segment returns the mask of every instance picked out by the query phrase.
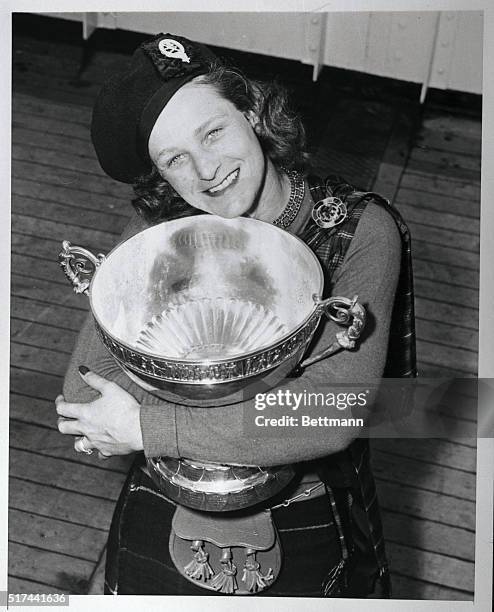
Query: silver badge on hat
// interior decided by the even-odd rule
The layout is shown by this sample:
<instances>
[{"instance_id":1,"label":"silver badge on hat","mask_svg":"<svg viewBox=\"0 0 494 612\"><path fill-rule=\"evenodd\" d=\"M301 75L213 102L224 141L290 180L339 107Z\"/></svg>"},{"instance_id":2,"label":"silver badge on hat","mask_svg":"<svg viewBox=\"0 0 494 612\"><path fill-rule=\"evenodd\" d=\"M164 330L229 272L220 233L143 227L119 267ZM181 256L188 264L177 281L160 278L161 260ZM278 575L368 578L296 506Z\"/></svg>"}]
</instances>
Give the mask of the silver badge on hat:
<instances>
[{"instance_id":1,"label":"silver badge on hat","mask_svg":"<svg viewBox=\"0 0 494 612\"><path fill-rule=\"evenodd\" d=\"M179 42L173 39L162 39L158 44L159 51L167 57L174 59L179 59L183 62L190 63L190 58L186 53L183 45Z\"/></svg>"}]
</instances>

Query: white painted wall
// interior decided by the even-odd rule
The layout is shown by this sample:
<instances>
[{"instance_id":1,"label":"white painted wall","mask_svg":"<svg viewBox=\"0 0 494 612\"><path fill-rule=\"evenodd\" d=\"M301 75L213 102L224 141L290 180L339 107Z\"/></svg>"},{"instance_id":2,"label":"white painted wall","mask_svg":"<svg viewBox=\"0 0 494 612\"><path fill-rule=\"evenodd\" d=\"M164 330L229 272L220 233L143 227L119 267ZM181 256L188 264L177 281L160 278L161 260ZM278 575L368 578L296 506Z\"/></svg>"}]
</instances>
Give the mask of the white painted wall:
<instances>
[{"instance_id":1,"label":"white painted wall","mask_svg":"<svg viewBox=\"0 0 494 612\"><path fill-rule=\"evenodd\" d=\"M481 11L429 12L282 13L221 13L177 12L89 13L83 14L86 36L95 27L118 28L148 33L173 32L210 44L301 61L316 66L313 74L317 75L318 64L338 67L425 84L434 87L476 93L482 93L482 63L483 15ZM52 14L61 17L80 19L80 14Z\"/></svg>"}]
</instances>

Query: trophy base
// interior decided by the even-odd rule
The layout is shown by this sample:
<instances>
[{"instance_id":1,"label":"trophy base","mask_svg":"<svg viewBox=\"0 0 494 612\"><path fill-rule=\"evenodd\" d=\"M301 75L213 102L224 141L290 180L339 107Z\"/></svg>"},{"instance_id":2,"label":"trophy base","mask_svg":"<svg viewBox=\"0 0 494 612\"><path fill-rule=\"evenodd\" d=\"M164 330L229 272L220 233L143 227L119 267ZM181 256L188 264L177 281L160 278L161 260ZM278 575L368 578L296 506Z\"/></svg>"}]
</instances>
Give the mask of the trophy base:
<instances>
[{"instance_id":1,"label":"trophy base","mask_svg":"<svg viewBox=\"0 0 494 612\"><path fill-rule=\"evenodd\" d=\"M266 500L278 493L291 481L295 473L292 466L279 466L267 468L224 465L163 457L147 459L149 473L154 482L167 497L179 504L197 510L211 512L222 512L238 510L249 507Z\"/></svg>"}]
</instances>

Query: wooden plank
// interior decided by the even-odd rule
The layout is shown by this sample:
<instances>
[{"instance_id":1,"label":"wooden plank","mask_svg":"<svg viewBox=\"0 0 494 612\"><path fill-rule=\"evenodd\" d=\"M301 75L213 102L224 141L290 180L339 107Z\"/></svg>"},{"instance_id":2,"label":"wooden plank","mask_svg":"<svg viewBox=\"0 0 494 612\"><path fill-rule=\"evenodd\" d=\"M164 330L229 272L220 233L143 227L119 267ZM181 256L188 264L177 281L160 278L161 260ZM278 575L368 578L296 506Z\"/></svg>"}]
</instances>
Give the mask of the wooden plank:
<instances>
[{"instance_id":1,"label":"wooden plank","mask_svg":"<svg viewBox=\"0 0 494 612\"><path fill-rule=\"evenodd\" d=\"M28 512L32 512L51 517L106 531L109 529L115 505L113 500L98 499L88 496L81 492L72 492L54 488L49 485L12 478L9 478L9 505L14 508Z\"/></svg>"},{"instance_id":2,"label":"wooden plank","mask_svg":"<svg viewBox=\"0 0 494 612\"><path fill-rule=\"evenodd\" d=\"M452 325L435 321L434 322L416 317L416 330L417 338L454 347L459 347L473 351L478 353L478 332L474 330L469 330Z\"/></svg>"},{"instance_id":3,"label":"wooden plank","mask_svg":"<svg viewBox=\"0 0 494 612\"><path fill-rule=\"evenodd\" d=\"M478 311L473 308L461 307L420 297L415 299L415 313L417 317L431 321L436 321L477 331L478 329Z\"/></svg>"},{"instance_id":4,"label":"wooden plank","mask_svg":"<svg viewBox=\"0 0 494 612\"><path fill-rule=\"evenodd\" d=\"M57 416L55 411L54 398L50 399L36 398L15 393L10 393L9 414L10 418L27 423L41 425L55 429Z\"/></svg>"},{"instance_id":5,"label":"wooden plank","mask_svg":"<svg viewBox=\"0 0 494 612\"><path fill-rule=\"evenodd\" d=\"M387 512L383 512L382 517L386 544L391 543L414 547L427 551L456 557L473 563L475 555L475 534L460 528L453 527Z\"/></svg>"},{"instance_id":6,"label":"wooden plank","mask_svg":"<svg viewBox=\"0 0 494 612\"><path fill-rule=\"evenodd\" d=\"M87 316L86 310L80 310L53 304L46 304L29 298L13 296L11 300L11 311L12 315L27 322L36 322L42 324L51 325L66 330L72 330L78 332Z\"/></svg>"},{"instance_id":7,"label":"wooden plank","mask_svg":"<svg viewBox=\"0 0 494 612\"><path fill-rule=\"evenodd\" d=\"M466 307L474 310L478 310L479 300L479 294L477 290L435 281L426 280L421 278L415 278L414 285L415 295L418 297L432 298L436 301L450 304L454 306Z\"/></svg>"},{"instance_id":8,"label":"wooden plank","mask_svg":"<svg viewBox=\"0 0 494 612\"><path fill-rule=\"evenodd\" d=\"M8 592L14 594L19 594L23 593L32 594L67 594L66 591L52 585L48 585L31 580L15 577L9 575L8 580Z\"/></svg>"},{"instance_id":9,"label":"wooden plank","mask_svg":"<svg viewBox=\"0 0 494 612\"><path fill-rule=\"evenodd\" d=\"M435 301L462 307L469 308L473 310L478 310L479 304L479 292L475 289L470 289L467 287L460 287L456 285L452 285L438 281L432 281L417 277L414 283L415 295L418 297L431 298Z\"/></svg>"},{"instance_id":10,"label":"wooden plank","mask_svg":"<svg viewBox=\"0 0 494 612\"><path fill-rule=\"evenodd\" d=\"M392 593L392 597L398 599L432 600L455 601L473 601L473 592L465 592L418 580L405 576L399 575L391 570Z\"/></svg>"},{"instance_id":11,"label":"wooden plank","mask_svg":"<svg viewBox=\"0 0 494 612\"><path fill-rule=\"evenodd\" d=\"M375 475L390 482L400 483L405 482L412 486L470 501L475 501L475 475L453 469L448 467L433 465L409 458L404 458L398 461L393 457L376 449L373 453L373 463Z\"/></svg>"},{"instance_id":12,"label":"wooden plank","mask_svg":"<svg viewBox=\"0 0 494 612\"><path fill-rule=\"evenodd\" d=\"M480 220L474 218L462 215L444 212L440 212L416 205L410 205L399 201L395 201L395 205L407 223L411 222L425 224L432 228L440 228L452 230L478 237L480 232Z\"/></svg>"},{"instance_id":13,"label":"wooden plank","mask_svg":"<svg viewBox=\"0 0 494 612\"><path fill-rule=\"evenodd\" d=\"M476 450L439 439L390 439L376 439L372 441L372 448L395 455L446 466L452 468L470 472L476 474Z\"/></svg>"},{"instance_id":14,"label":"wooden plank","mask_svg":"<svg viewBox=\"0 0 494 612\"><path fill-rule=\"evenodd\" d=\"M12 142L19 145L26 145L66 152L75 155L80 155L93 158L95 157L94 149L90 140L89 127L78 123L63 121L40 116L22 113L13 109L12 134Z\"/></svg>"},{"instance_id":15,"label":"wooden plank","mask_svg":"<svg viewBox=\"0 0 494 612\"><path fill-rule=\"evenodd\" d=\"M11 237L11 247L13 252L18 255L23 254L30 256L36 256L45 260L58 261L58 255L62 248L62 241L59 240L41 237L16 232L12 232ZM63 278L63 273L60 269L56 277L60 277L60 272Z\"/></svg>"},{"instance_id":16,"label":"wooden plank","mask_svg":"<svg viewBox=\"0 0 494 612\"><path fill-rule=\"evenodd\" d=\"M66 277L58 261L58 257L44 258L38 251L36 255L30 255L25 253L19 254L14 251L11 257L11 268L14 273L26 277L35 278L64 286L67 290L71 291L71 283ZM52 248L53 244L50 240L49 247Z\"/></svg>"},{"instance_id":17,"label":"wooden plank","mask_svg":"<svg viewBox=\"0 0 494 612\"><path fill-rule=\"evenodd\" d=\"M476 373L478 369L478 357L476 353L458 348L439 345L422 340L417 340L417 355L427 361L431 361L437 365L454 368L455 367L472 373Z\"/></svg>"},{"instance_id":18,"label":"wooden plank","mask_svg":"<svg viewBox=\"0 0 494 612\"><path fill-rule=\"evenodd\" d=\"M408 163L409 167L413 167L414 163L422 164L426 166L433 165L442 169L440 173L448 175L452 172L472 172L477 173L477 178L480 178L481 160L480 155L469 155L447 151L443 151L435 149L430 149L419 147L413 147L411 150Z\"/></svg>"},{"instance_id":19,"label":"wooden plank","mask_svg":"<svg viewBox=\"0 0 494 612\"><path fill-rule=\"evenodd\" d=\"M410 159L406 170L416 173L427 174L431 176L439 175L444 178L449 178L463 182L469 181L476 182L480 181L480 173L478 169L470 169L444 163L432 163L423 159Z\"/></svg>"},{"instance_id":20,"label":"wooden plank","mask_svg":"<svg viewBox=\"0 0 494 612\"><path fill-rule=\"evenodd\" d=\"M15 52L15 65L21 65L23 72L36 72L40 74L47 74L51 73L76 75L82 55L82 45L69 45L68 43L60 41L49 41L46 39L38 38L37 40L27 36L16 35L14 48Z\"/></svg>"},{"instance_id":21,"label":"wooden plank","mask_svg":"<svg viewBox=\"0 0 494 612\"><path fill-rule=\"evenodd\" d=\"M82 53L82 45L77 46L54 40L51 44L46 40L36 40L25 37L15 38L16 57L17 63L21 62L24 69L20 74L38 74L47 79L51 76L66 80L68 86L75 81L79 70ZM111 53L106 51L98 54L98 59L89 65L84 74L83 87L79 86L83 93L93 89L98 90L103 82L117 70L122 71L130 58L122 53ZM30 91L37 91L33 86Z\"/></svg>"},{"instance_id":22,"label":"wooden plank","mask_svg":"<svg viewBox=\"0 0 494 612\"><path fill-rule=\"evenodd\" d=\"M68 359L68 355L60 352L22 344L15 342L11 342L11 350L10 357L12 366L22 367L35 372L41 372L63 376L67 368Z\"/></svg>"},{"instance_id":23,"label":"wooden plank","mask_svg":"<svg viewBox=\"0 0 494 612\"><path fill-rule=\"evenodd\" d=\"M11 256L11 269L13 273L25 277L36 279L45 280L51 283L63 285L70 290L70 283L65 276L58 261L58 257L53 257L45 258L38 252L34 255L23 253L19 254L14 249ZM47 245L50 249L53 248L53 243L52 241Z\"/></svg>"},{"instance_id":24,"label":"wooden plank","mask_svg":"<svg viewBox=\"0 0 494 612\"><path fill-rule=\"evenodd\" d=\"M403 178L396 200L399 202L398 209L405 204L412 207L416 206L421 211L425 209L438 212L442 214L456 215L462 218L466 218L465 227L470 229L477 226L480 213L480 199L462 199L454 197L442 192L438 193L432 193L411 187L406 187L407 182ZM469 224L471 218L471 226Z\"/></svg>"},{"instance_id":25,"label":"wooden plank","mask_svg":"<svg viewBox=\"0 0 494 612\"><path fill-rule=\"evenodd\" d=\"M440 246L412 238L412 254L413 258L417 258L433 262L449 265L454 265L468 269L477 274L480 266L479 255L475 253L466 252L462 251L461 253L453 247Z\"/></svg>"},{"instance_id":26,"label":"wooden plank","mask_svg":"<svg viewBox=\"0 0 494 612\"><path fill-rule=\"evenodd\" d=\"M42 347L46 349L58 351L70 355L77 337L77 332L70 330L61 330L60 328L38 323L34 323L20 320L15 318L11 320L11 339L16 340L25 344L37 347Z\"/></svg>"},{"instance_id":27,"label":"wooden plank","mask_svg":"<svg viewBox=\"0 0 494 612\"><path fill-rule=\"evenodd\" d=\"M475 501L448 497L439 492L431 491L410 486L404 481L396 483L391 483L377 476L376 480L377 484L378 496L382 509L425 520L434 521L475 532L476 511ZM372 465L376 464L373 455Z\"/></svg>"},{"instance_id":28,"label":"wooden plank","mask_svg":"<svg viewBox=\"0 0 494 612\"><path fill-rule=\"evenodd\" d=\"M62 104L44 100L37 97L14 92L12 105L15 112L27 113L58 120L60 122L76 122L89 127L92 113L87 107L80 105L72 105Z\"/></svg>"},{"instance_id":29,"label":"wooden plank","mask_svg":"<svg viewBox=\"0 0 494 612\"><path fill-rule=\"evenodd\" d=\"M414 257L413 266L414 277L419 278L448 283L462 287L469 287L478 290L479 286L479 274L465 268L452 265L441 264L436 262L422 260Z\"/></svg>"},{"instance_id":30,"label":"wooden plank","mask_svg":"<svg viewBox=\"0 0 494 612\"><path fill-rule=\"evenodd\" d=\"M86 594L88 587L88 583L94 568L94 562L85 561L57 553L41 550L12 542L9 545L9 563L10 573L21 579L34 580L53 585L65 592L71 594Z\"/></svg>"},{"instance_id":31,"label":"wooden plank","mask_svg":"<svg viewBox=\"0 0 494 612\"><path fill-rule=\"evenodd\" d=\"M422 357L418 363L418 372L420 377L437 378L476 378L476 375L472 373L457 369L448 368L432 363L428 362ZM476 426L475 429L468 429L468 434L464 433L470 437L476 437Z\"/></svg>"},{"instance_id":32,"label":"wooden plank","mask_svg":"<svg viewBox=\"0 0 494 612\"><path fill-rule=\"evenodd\" d=\"M88 455L84 453L76 453L74 449L74 437L69 435L63 435L55 428L57 420L57 414L53 405L52 411L53 421L51 427L47 427L11 420L10 425L10 444L12 448L28 450L34 453L48 457L59 458L95 467L102 470L103 475L107 472L117 472L123 474L128 472L130 458L117 456L109 460L102 461L97 458L96 454Z\"/></svg>"},{"instance_id":33,"label":"wooden plank","mask_svg":"<svg viewBox=\"0 0 494 612\"><path fill-rule=\"evenodd\" d=\"M11 367L10 372L10 388L11 392L38 398L54 401L55 397L62 392L63 377L39 372L34 373L23 368Z\"/></svg>"},{"instance_id":34,"label":"wooden plank","mask_svg":"<svg viewBox=\"0 0 494 612\"><path fill-rule=\"evenodd\" d=\"M100 86L89 85L86 87L79 87L70 84L71 78L60 76L49 76L32 72L25 74L17 71L13 71L12 76L12 82L15 92L30 95L37 89L39 92L38 97L50 101L61 102L78 106L83 105L92 108Z\"/></svg>"},{"instance_id":35,"label":"wooden plank","mask_svg":"<svg viewBox=\"0 0 494 612\"><path fill-rule=\"evenodd\" d=\"M14 194L12 200L12 210L14 213L38 219L57 220L70 220L71 224L77 226L95 230L107 232L113 235L120 235L128 222L127 218L121 215L109 214L93 210L89 211L79 207L63 205L44 200L22 196L17 196Z\"/></svg>"},{"instance_id":36,"label":"wooden plank","mask_svg":"<svg viewBox=\"0 0 494 612\"><path fill-rule=\"evenodd\" d=\"M416 109L412 109L411 105L407 105L405 108L401 108L396 112L391 133L379 167L373 190L379 193L386 193L390 199L394 198L400 182L406 164L410 143L417 119L416 114Z\"/></svg>"},{"instance_id":37,"label":"wooden plank","mask_svg":"<svg viewBox=\"0 0 494 612\"><path fill-rule=\"evenodd\" d=\"M480 141L482 137L482 125L480 120L474 119L459 115L446 114L444 111L426 111L422 121L422 124L425 128L435 132L441 132L452 135L470 138Z\"/></svg>"},{"instance_id":38,"label":"wooden plank","mask_svg":"<svg viewBox=\"0 0 494 612\"><path fill-rule=\"evenodd\" d=\"M105 176L99 164L96 159L82 156L83 155L72 155L68 153L61 155L58 151L42 148L32 147L28 145L21 145L13 143L12 148L12 158L16 160L20 160L43 165L44 167L49 166L71 171L76 171L86 174L90 180L93 175L101 177Z\"/></svg>"},{"instance_id":39,"label":"wooden plank","mask_svg":"<svg viewBox=\"0 0 494 612\"><path fill-rule=\"evenodd\" d=\"M467 215L473 207L479 209L480 195L480 181L465 181L451 177L445 178L438 175L433 175L426 173L414 172L407 170L403 175L400 185L401 189L406 189L410 191L411 195L416 194L417 198L423 198L436 204L438 201L436 197L431 198L432 194L446 201L451 201L451 205L458 211L464 211L457 214ZM455 204L454 199L461 199L463 202ZM414 197L411 201L407 200L407 203L414 204ZM445 205L444 209L447 213L448 208ZM434 208L438 209L437 204Z\"/></svg>"},{"instance_id":40,"label":"wooden plank","mask_svg":"<svg viewBox=\"0 0 494 612\"><path fill-rule=\"evenodd\" d=\"M117 243L117 236L106 231L90 229L64 222L60 222L47 219L40 219L25 215L12 214L11 218L12 222L12 230L27 235L31 235L39 237L62 241L68 239L75 244L84 245L99 245L100 250L109 250Z\"/></svg>"},{"instance_id":41,"label":"wooden plank","mask_svg":"<svg viewBox=\"0 0 494 612\"><path fill-rule=\"evenodd\" d=\"M84 193L89 191L95 194L101 194L119 198L130 203L132 196L131 188L128 186L113 180L106 176L99 176L92 174L87 174L81 171L68 170L64 168L26 161L25 159L12 159L12 173L14 177L24 178L28 177L32 180L47 184L74 189L81 189Z\"/></svg>"},{"instance_id":42,"label":"wooden plank","mask_svg":"<svg viewBox=\"0 0 494 612\"><path fill-rule=\"evenodd\" d=\"M412 578L428 581L439 585L462 590L468 592L472 592L474 588L474 563L453 558L431 552L425 551L389 542L386 547L390 566L396 571Z\"/></svg>"},{"instance_id":43,"label":"wooden plank","mask_svg":"<svg viewBox=\"0 0 494 612\"><path fill-rule=\"evenodd\" d=\"M105 546L107 536L106 532L85 526L71 523L33 513L13 509L9 509L9 540L17 543L36 547L43 550L74 556L79 559L97 563L99 559L101 549Z\"/></svg>"},{"instance_id":44,"label":"wooden plank","mask_svg":"<svg viewBox=\"0 0 494 612\"><path fill-rule=\"evenodd\" d=\"M441 150L453 153L457 153L481 157L481 139L478 138L468 137L450 132L439 131L431 129L427 127L422 127L419 133L415 138L416 142L421 148Z\"/></svg>"},{"instance_id":45,"label":"wooden plank","mask_svg":"<svg viewBox=\"0 0 494 612\"><path fill-rule=\"evenodd\" d=\"M11 286L13 295L37 300L44 303L53 304L59 304L84 311L86 311L88 307L86 296L77 295L73 292L68 283L66 285L28 277L13 274L11 280L12 284Z\"/></svg>"},{"instance_id":46,"label":"wooden plank","mask_svg":"<svg viewBox=\"0 0 494 612\"><path fill-rule=\"evenodd\" d=\"M83 209L87 211L99 211L128 218L133 214L133 209L130 203L130 196L124 199L98 193L94 193L88 190L73 189L59 185L46 184L39 181L33 181L27 178L18 178L14 177L12 180L12 193L18 196L22 196L36 199L49 201L71 207ZM88 216L93 213L87 212Z\"/></svg>"},{"instance_id":47,"label":"wooden plank","mask_svg":"<svg viewBox=\"0 0 494 612\"><path fill-rule=\"evenodd\" d=\"M479 257L480 243L480 235L469 234L454 230L442 229L421 223L407 222L412 237L412 241L418 240L442 246L450 247L453 243L457 248L456 263L461 265L465 252L474 253ZM455 263L454 259L451 263Z\"/></svg>"},{"instance_id":48,"label":"wooden plank","mask_svg":"<svg viewBox=\"0 0 494 612\"><path fill-rule=\"evenodd\" d=\"M125 475L119 472L115 472L94 466L84 465L75 461L70 461L45 456L18 449L10 449L10 476L41 484L50 485L67 491L78 492L83 492L88 495L109 500L116 500L125 479Z\"/></svg>"},{"instance_id":49,"label":"wooden plank","mask_svg":"<svg viewBox=\"0 0 494 612\"><path fill-rule=\"evenodd\" d=\"M73 440L70 436L62 436L57 429L57 416L54 403L54 398L48 399L41 399L12 393L10 402L11 432L10 445L23 448L51 456L64 457L71 460L77 459L89 465L96 465L101 468L124 473L128 471L134 456L116 456L99 463L96 457L92 456L74 455ZM43 427L35 427L39 424Z\"/></svg>"}]
</instances>

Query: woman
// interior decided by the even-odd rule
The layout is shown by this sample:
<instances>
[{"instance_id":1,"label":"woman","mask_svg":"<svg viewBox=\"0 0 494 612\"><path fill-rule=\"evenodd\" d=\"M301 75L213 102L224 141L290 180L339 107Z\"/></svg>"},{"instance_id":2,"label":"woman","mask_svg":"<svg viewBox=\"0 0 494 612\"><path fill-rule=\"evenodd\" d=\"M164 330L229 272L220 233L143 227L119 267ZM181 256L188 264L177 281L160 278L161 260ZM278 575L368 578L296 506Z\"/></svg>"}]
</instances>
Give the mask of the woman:
<instances>
[{"instance_id":1,"label":"woman","mask_svg":"<svg viewBox=\"0 0 494 612\"><path fill-rule=\"evenodd\" d=\"M56 400L60 432L77 436L74 448L79 452L98 451L100 458L121 454L138 453L119 500L112 523L107 553L106 592L129 594L173 594L252 593L310 596L389 596L388 572L367 445L347 429L330 430L326 439L287 440L279 437L264 445L243 435L242 412L253 408L237 394L215 402L188 402L178 397L175 405L134 385L102 347L89 318L81 333L67 373L63 395ZM402 348L401 337L409 335L409 351L402 361L394 351L395 375L413 375L413 328L401 325L410 318L410 278L406 231L396 213L375 194L355 192L349 185L304 177L307 163L303 129L297 117L287 110L285 95L278 88L251 82L231 68L223 66L206 47L172 34L160 34L137 48L128 71L106 83L99 95L93 114L92 137L101 166L114 179L133 184L137 197L133 202L139 213L124 233L125 238L159 221L206 212L229 218L245 215L276 225L302 238L319 256L326 274L326 294L351 296L358 294L370 317L358 351L345 351L312 365L282 388L293 391L316 390L324 383L345 379L357 384L382 377L389 343ZM291 463L297 466L298 479L275 499L240 515L247 526L264 514L271 514L284 560L275 562L267 550L247 551L242 573L238 557L217 559L213 568L214 545L206 549L192 542L193 561L184 568L168 545L175 506L160 493L143 467L142 450L147 457L168 456L231 464L268 466ZM343 200L335 228L322 229L311 219L316 201L337 195ZM314 353L330 343L339 327L328 321L310 348Z\"/></svg>"}]
</instances>

